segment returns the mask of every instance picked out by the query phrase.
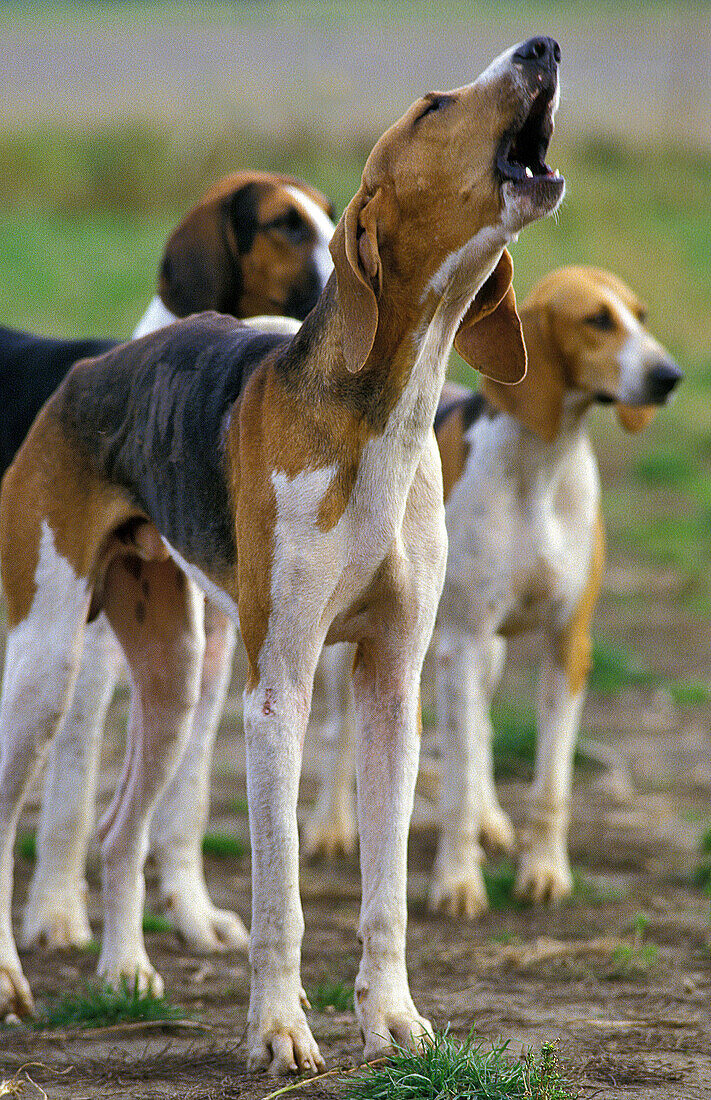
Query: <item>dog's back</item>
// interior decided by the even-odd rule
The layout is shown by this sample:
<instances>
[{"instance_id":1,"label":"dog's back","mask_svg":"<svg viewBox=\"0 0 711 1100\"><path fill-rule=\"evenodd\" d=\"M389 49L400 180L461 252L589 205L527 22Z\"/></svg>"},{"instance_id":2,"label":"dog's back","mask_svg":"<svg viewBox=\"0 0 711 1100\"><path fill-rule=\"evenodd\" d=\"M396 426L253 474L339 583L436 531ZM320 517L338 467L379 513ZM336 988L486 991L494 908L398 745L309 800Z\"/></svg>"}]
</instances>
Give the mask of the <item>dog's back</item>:
<instances>
[{"instance_id":1,"label":"dog's back","mask_svg":"<svg viewBox=\"0 0 711 1100\"><path fill-rule=\"evenodd\" d=\"M116 340L90 338L71 340L43 337L0 326L0 478L12 461L39 410L64 378L73 364L83 358L96 356L116 346Z\"/></svg>"}]
</instances>

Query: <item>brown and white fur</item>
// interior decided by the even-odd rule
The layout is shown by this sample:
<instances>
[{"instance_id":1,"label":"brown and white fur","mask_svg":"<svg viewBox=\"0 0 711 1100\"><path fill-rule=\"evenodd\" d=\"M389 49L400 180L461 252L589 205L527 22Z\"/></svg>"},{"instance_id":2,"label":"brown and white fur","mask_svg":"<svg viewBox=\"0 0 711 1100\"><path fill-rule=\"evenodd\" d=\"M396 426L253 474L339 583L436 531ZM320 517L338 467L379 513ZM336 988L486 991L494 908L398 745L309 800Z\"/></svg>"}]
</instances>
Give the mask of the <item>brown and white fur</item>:
<instances>
[{"instance_id":1,"label":"brown and white fur","mask_svg":"<svg viewBox=\"0 0 711 1100\"><path fill-rule=\"evenodd\" d=\"M272 322L259 318L262 329L271 322L281 330L294 331L284 317L303 318L324 288L333 267L328 245L334 228L331 203L316 188L290 176L240 170L217 183L186 216L168 240L159 269L158 293L133 334L136 338L208 307L242 318L270 314L281 315ZM92 938L87 914L86 855L93 826L99 750L107 710L123 665L122 653L103 613L86 626L82 661L70 708L50 752L37 837L37 858L24 913L20 941L25 948L41 942L51 947L83 946ZM204 879L201 845L208 814L211 752L229 681L236 632L232 621L210 603L205 610L206 645L198 703L190 739L178 772L162 796L153 819L150 844L167 913L184 942L197 952L248 948L248 934L240 918L233 912L217 908L210 899ZM73 347L82 343L66 341L67 368ZM32 375L17 384L32 385ZM43 345L37 340L37 357Z\"/></svg>"},{"instance_id":2,"label":"brown and white fur","mask_svg":"<svg viewBox=\"0 0 711 1100\"><path fill-rule=\"evenodd\" d=\"M377 143L331 243L336 274L292 341L260 334L216 314L202 314L79 365L43 410L4 480L0 508L0 551L10 627L0 717L0 990L5 1004L27 1012L32 1003L9 929L12 841L23 793L62 717L78 668L84 622L101 606L121 643L136 689L129 727L130 759L120 789L101 826L106 921L99 970L113 981L136 975L145 987L155 980L140 936L141 873L152 811L186 744L197 702L203 649L201 586L239 625L251 668L244 701L252 865L251 993L247 1037L250 1064L278 1071L314 1070L324 1064L306 1021L299 969L303 921L298 889L297 787L314 672L324 641L350 641L358 645L353 678L359 738L357 757L363 896L359 935L364 948L354 997L368 1057L391 1041L412 1042L431 1031L410 997L405 964L406 845L419 753L419 677L444 577L446 542L440 461L432 427L451 345L502 382L516 382L525 371L525 351L511 286L512 266L504 245L529 222L557 207L565 186L541 161L554 125L559 51L553 40L538 37L505 52L472 85L420 99Z\"/></svg>"},{"instance_id":3,"label":"brown and white fur","mask_svg":"<svg viewBox=\"0 0 711 1100\"><path fill-rule=\"evenodd\" d=\"M643 428L682 376L676 365L644 325L646 310L633 292L612 274L592 268L568 267L549 274L534 287L520 311L528 358L527 378L510 388L484 378L481 395L447 385L435 425L442 460L449 554L436 631L437 709L443 768L439 813L441 825L430 896L431 907L471 919L487 907L480 840L493 847L514 848L514 831L496 796L492 770L490 704L504 665L507 637L533 628L542 631L543 656L537 702L537 754L515 888L519 898L554 902L569 894L573 885L566 848L573 757L591 659L590 625L604 569L604 533L597 462L586 430L586 414L595 402L614 402L619 420L629 432ZM327 853L353 845L351 723L347 717L334 749L334 761L305 834L310 851Z\"/></svg>"}]
</instances>

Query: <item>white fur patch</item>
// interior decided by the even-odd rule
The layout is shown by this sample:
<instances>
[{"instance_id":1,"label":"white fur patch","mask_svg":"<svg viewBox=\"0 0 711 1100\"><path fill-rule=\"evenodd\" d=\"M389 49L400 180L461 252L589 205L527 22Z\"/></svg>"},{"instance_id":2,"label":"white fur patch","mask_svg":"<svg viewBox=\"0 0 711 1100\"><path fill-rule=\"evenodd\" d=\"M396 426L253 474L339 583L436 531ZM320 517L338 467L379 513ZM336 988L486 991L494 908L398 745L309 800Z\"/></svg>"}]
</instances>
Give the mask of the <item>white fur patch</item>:
<instances>
[{"instance_id":1,"label":"white fur patch","mask_svg":"<svg viewBox=\"0 0 711 1100\"><path fill-rule=\"evenodd\" d=\"M164 545L175 562L183 571L201 590L211 600L236 624L239 624L238 607L224 590L219 587L196 566L186 561L165 538L161 536Z\"/></svg>"},{"instance_id":2,"label":"white fur patch","mask_svg":"<svg viewBox=\"0 0 711 1100\"><path fill-rule=\"evenodd\" d=\"M151 302L143 316L133 331L132 338L135 339L158 330L178 320L177 316L168 309L157 294Z\"/></svg>"},{"instance_id":3,"label":"white fur patch","mask_svg":"<svg viewBox=\"0 0 711 1100\"><path fill-rule=\"evenodd\" d=\"M27 676L28 669L37 674L37 667L50 662L62 665L68 653L79 646L77 624L83 604L88 604L89 590L85 579L78 577L69 562L56 551L53 533L46 521L43 521L39 550L39 558L34 578L36 589L28 615L8 633L3 682L3 699L22 690L18 682L18 668ZM28 712L39 715L54 715L59 705L60 690L52 671L36 675L37 691L29 692L25 700ZM34 653L37 664L28 663L28 655Z\"/></svg>"},{"instance_id":4,"label":"white fur patch","mask_svg":"<svg viewBox=\"0 0 711 1100\"><path fill-rule=\"evenodd\" d=\"M631 404L644 403L645 395L645 372L650 362L656 358L662 359L666 358L666 352L617 295L611 294L614 310L627 335L619 353L618 362L620 370L618 399Z\"/></svg>"},{"instance_id":5,"label":"white fur patch","mask_svg":"<svg viewBox=\"0 0 711 1100\"><path fill-rule=\"evenodd\" d=\"M243 323L261 332L273 333L278 335L293 336L298 331L301 326L301 322L293 318L276 315L260 315L243 319Z\"/></svg>"},{"instance_id":6,"label":"white fur patch","mask_svg":"<svg viewBox=\"0 0 711 1100\"><path fill-rule=\"evenodd\" d=\"M324 288L333 269L333 261L328 246L336 226L321 207L308 195L295 186L287 185L285 189L292 197L314 224L317 234L317 242L314 252L314 261L321 280L322 288Z\"/></svg>"}]
</instances>

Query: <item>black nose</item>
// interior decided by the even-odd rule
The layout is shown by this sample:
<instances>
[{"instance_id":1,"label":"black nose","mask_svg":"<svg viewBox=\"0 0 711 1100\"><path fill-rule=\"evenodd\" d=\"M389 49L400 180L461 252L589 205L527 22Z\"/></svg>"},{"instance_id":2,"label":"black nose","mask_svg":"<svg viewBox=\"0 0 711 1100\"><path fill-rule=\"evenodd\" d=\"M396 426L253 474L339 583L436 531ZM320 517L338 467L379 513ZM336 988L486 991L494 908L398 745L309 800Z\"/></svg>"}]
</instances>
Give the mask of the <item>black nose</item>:
<instances>
[{"instance_id":1,"label":"black nose","mask_svg":"<svg viewBox=\"0 0 711 1100\"><path fill-rule=\"evenodd\" d=\"M684 376L673 360L662 360L656 364L647 372L646 381L646 386L651 403L662 403Z\"/></svg>"},{"instance_id":2,"label":"black nose","mask_svg":"<svg viewBox=\"0 0 711 1100\"><path fill-rule=\"evenodd\" d=\"M535 36L518 45L513 55L514 61L528 65L532 65L550 72L555 72L560 61L561 57L560 47L555 40L547 36Z\"/></svg>"}]
</instances>

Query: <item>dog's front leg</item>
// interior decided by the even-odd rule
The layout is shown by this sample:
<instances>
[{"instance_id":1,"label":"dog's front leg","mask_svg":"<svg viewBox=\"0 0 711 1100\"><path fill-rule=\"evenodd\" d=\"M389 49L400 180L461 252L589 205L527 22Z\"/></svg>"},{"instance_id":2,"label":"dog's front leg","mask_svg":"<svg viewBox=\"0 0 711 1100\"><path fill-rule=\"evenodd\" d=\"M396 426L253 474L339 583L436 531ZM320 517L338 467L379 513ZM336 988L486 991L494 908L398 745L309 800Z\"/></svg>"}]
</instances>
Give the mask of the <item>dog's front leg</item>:
<instances>
[{"instance_id":1,"label":"dog's front leg","mask_svg":"<svg viewBox=\"0 0 711 1100\"><path fill-rule=\"evenodd\" d=\"M304 736L310 707L313 678L318 646L309 672L285 668L284 653L270 653L268 643L260 654L260 679L244 690L244 719L247 755L247 777L252 857L252 924L250 941L251 991L248 1024L249 1068L265 1066L273 1073L305 1071L315 1072L325 1066L303 1012L307 1003L300 979L301 944L304 927L298 884L298 835L296 809ZM304 653L311 648L304 639Z\"/></svg>"},{"instance_id":2,"label":"dog's front leg","mask_svg":"<svg viewBox=\"0 0 711 1100\"><path fill-rule=\"evenodd\" d=\"M467 629L449 619L437 628L437 706L438 728L443 754L443 779L439 810L441 825L429 902L431 909L441 909L453 917L476 918L489 906L481 866L483 854L479 838L495 839L501 847L513 847L513 830L497 799L493 781L491 701L503 667L505 643L498 637L472 637Z\"/></svg>"},{"instance_id":3,"label":"dog's front leg","mask_svg":"<svg viewBox=\"0 0 711 1100\"><path fill-rule=\"evenodd\" d=\"M537 743L534 781L530 792L526 824L523 831L522 848L515 889L517 896L529 901L555 903L572 892L573 882L567 849L570 798L574 752L585 694L585 683L571 683L570 675L553 655L545 654L541 669L537 701Z\"/></svg>"}]
</instances>

